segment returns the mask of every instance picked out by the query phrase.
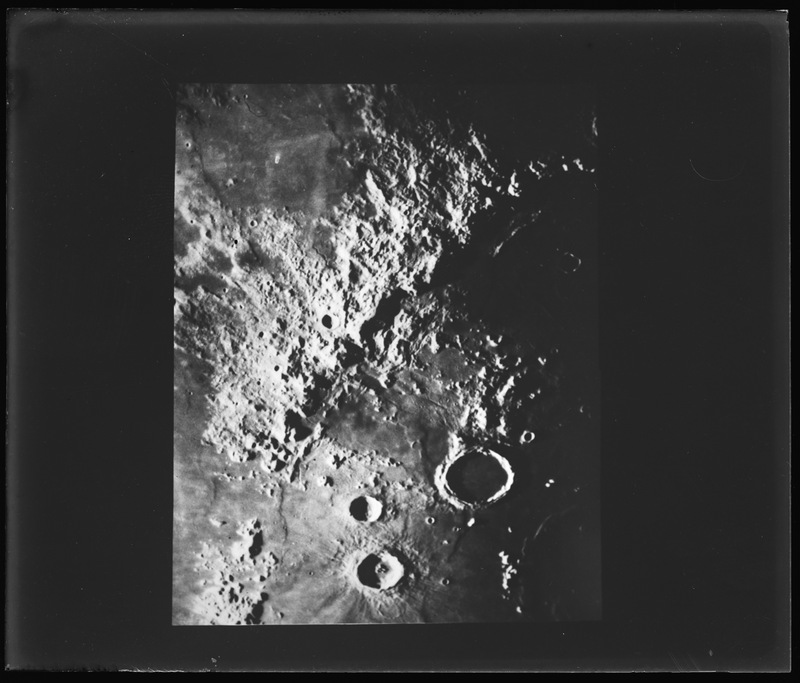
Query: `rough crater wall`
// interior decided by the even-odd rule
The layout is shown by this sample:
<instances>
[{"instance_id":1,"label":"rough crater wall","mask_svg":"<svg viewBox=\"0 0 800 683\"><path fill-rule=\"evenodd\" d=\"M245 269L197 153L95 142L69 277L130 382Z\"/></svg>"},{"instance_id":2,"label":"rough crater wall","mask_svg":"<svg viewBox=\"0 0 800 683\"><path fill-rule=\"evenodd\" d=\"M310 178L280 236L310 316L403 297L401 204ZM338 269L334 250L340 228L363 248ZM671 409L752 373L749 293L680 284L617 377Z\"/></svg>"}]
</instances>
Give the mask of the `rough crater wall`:
<instances>
[{"instance_id":1,"label":"rough crater wall","mask_svg":"<svg viewBox=\"0 0 800 683\"><path fill-rule=\"evenodd\" d=\"M598 446L586 424L592 411L591 343L581 358L569 351L570 315L556 316L531 284L544 282L560 308L589 311L586 282L574 277L593 253L570 251L590 226L571 230L559 222L586 220L594 189L594 120L586 109L582 129L566 125L583 158L542 147L511 163L495 155L485 134L458 110L450 117L424 89L371 86L213 86L184 87L178 107L175 201L175 434L174 624L201 624L459 621L599 617L596 491L586 501L580 487L596 490ZM541 567L525 555L548 524L575 512L596 529L584 539L569 537L579 557L596 562L597 577L584 583L571 611L557 611L564 597L543 594ZM554 482L545 463L565 461L558 444L569 443L570 435L585 441L571 495L538 499ZM352 501L364 495L374 502L371 514L353 516ZM450 467L467 454L483 454L467 467ZM538 246L543 253L526 260L516 250ZM506 479L486 467L499 462Z\"/></svg>"}]
</instances>

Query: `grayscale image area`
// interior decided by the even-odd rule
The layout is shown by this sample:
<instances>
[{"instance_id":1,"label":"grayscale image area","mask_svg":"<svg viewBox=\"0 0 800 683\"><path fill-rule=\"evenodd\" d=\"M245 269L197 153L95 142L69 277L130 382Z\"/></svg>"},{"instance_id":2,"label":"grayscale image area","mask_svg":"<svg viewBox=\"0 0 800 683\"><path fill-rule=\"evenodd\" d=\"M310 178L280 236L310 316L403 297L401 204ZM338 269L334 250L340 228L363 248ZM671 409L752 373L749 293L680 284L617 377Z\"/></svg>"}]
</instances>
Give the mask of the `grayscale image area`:
<instances>
[{"instance_id":1,"label":"grayscale image area","mask_svg":"<svg viewBox=\"0 0 800 683\"><path fill-rule=\"evenodd\" d=\"M174 444L173 625L212 625L572 621L601 619L601 453L597 291L598 124L592 89L575 85L201 85L182 85L177 95L174 251Z\"/></svg>"}]
</instances>

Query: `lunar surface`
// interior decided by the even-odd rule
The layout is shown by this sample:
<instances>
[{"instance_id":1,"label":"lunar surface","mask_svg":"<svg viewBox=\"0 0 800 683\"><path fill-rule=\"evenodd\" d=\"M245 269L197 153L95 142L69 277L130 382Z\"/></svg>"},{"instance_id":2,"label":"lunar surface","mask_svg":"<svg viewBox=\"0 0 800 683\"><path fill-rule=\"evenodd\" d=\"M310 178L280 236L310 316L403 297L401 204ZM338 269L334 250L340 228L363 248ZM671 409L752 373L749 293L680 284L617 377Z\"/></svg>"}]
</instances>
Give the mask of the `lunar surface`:
<instances>
[{"instance_id":1,"label":"lunar surface","mask_svg":"<svg viewBox=\"0 0 800 683\"><path fill-rule=\"evenodd\" d=\"M174 221L174 426L173 624L180 625L248 625L330 623L414 623L590 620L600 618L600 379L597 358L597 124L591 94L576 87L527 89L521 86L186 85L178 92Z\"/></svg>"}]
</instances>

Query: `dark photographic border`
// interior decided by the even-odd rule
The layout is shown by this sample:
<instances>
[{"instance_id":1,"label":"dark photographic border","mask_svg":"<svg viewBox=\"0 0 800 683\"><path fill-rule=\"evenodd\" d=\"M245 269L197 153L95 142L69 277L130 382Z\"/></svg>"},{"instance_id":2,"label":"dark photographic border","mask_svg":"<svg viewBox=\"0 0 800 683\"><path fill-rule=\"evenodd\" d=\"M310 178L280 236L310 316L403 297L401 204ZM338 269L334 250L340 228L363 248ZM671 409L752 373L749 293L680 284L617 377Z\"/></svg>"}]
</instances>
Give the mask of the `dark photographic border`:
<instances>
[{"instance_id":1,"label":"dark photographic border","mask_svg":"<svg viewBox=\"0 0 800 683\"><path fill-rule=\"evenodd\" d=\"M362 13L34 11L17 10L8 15L8 391L6 668L72 670L365 670L600 671L691 670L786 671L789 666L788 36L785 12L530 12ZM594 82L600 95L600 321L603 398L603 621L598 624L311 627L286 629L178 628L170 626L172 459L171 315L174 85L181 82L448 82Z\"/></svg>"}]
</instances>

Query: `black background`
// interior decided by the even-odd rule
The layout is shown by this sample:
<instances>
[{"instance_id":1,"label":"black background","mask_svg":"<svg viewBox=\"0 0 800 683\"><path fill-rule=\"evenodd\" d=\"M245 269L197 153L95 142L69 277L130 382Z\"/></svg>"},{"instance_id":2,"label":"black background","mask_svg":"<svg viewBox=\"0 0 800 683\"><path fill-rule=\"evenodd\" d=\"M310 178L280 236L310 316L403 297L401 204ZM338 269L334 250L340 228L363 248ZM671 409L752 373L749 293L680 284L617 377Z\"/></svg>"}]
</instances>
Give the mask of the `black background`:
<instances>
[{"instance_id":1,"label":"black background","mask_svg":"<svg viewBox=\"0 0 800 683\"><path fill-rule=\"evenodd\" d=\"M319 15L18 11L9 15L8 284L9 405L7 619L6 665L12 669L471 670L785 670L788 666L788 44L786 16L780 13L513 14ZM174 160L174 84L196 82L514 82L579 82L597 85L599 95L601 364L603 393L603 622L559 625L504 625L281 627L257 629L171 627L172 424L172 231Z\"/></svg>"}]
</instances>

